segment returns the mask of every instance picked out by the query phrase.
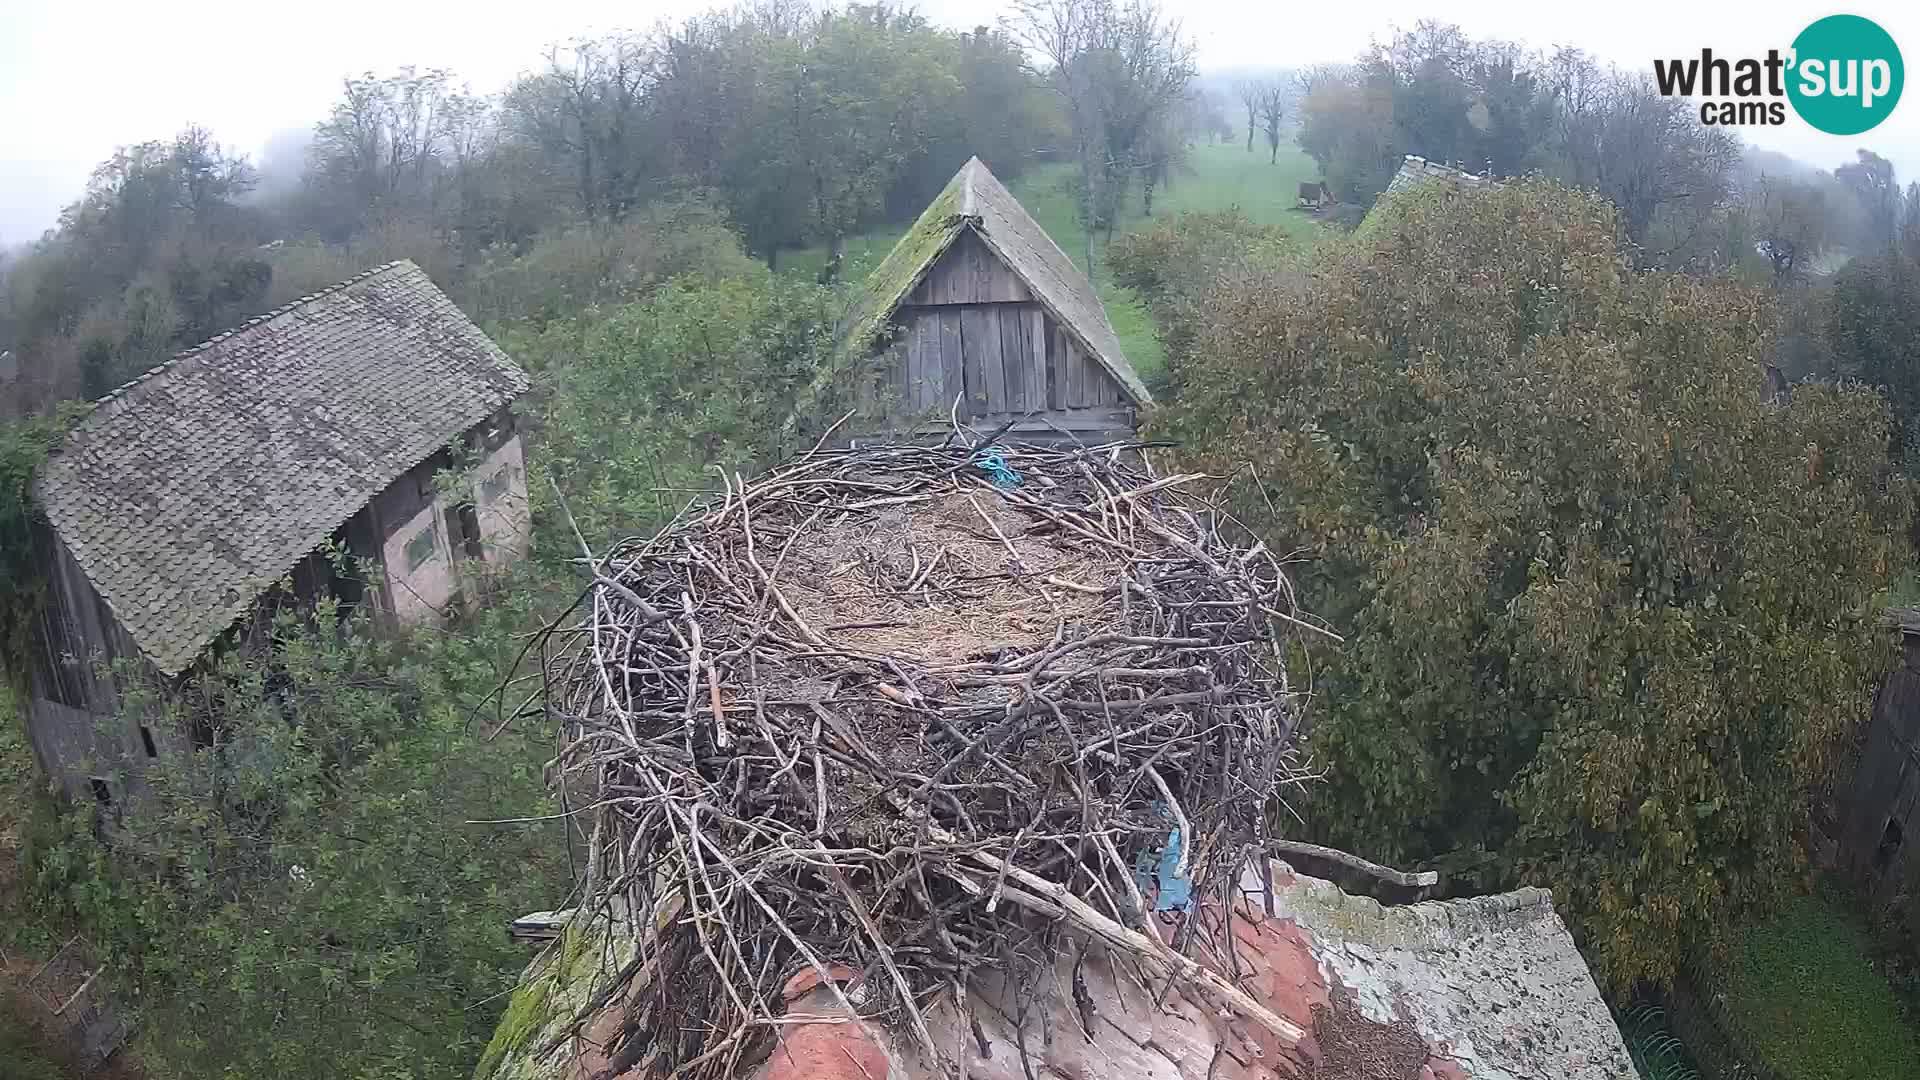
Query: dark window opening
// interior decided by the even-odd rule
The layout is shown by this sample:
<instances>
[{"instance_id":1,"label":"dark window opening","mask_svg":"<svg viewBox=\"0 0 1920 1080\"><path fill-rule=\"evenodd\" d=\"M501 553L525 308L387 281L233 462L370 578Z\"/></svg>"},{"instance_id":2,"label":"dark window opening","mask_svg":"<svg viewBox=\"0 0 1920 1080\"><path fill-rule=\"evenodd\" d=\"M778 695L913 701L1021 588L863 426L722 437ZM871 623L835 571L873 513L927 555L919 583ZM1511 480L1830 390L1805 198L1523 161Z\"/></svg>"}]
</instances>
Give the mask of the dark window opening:
<instances>
[{"instance_id":1,"label":"dark window opening","mask_svg":"<svg viewBox=\"0 0 1920 1080\"><path fill-rule=\"evenodd\" d=\"M141 724L139 729L145 754L150 760L158 757L156 743L151 729L147 725Z\"/></svg>"},{"instance_id":2,"label":"dark window opening","mask_svg":"<svg viewBox=\"0 0 1920 1080\"><path fill-rule=\"evenodd\" d=\"M102 777L95 776L88 779L93 796L101 806L112 806L112 795L108 780Z\"/></svg>"},{"instance_id":3,"label":"dark window opening","mask_svg":"<svg viewBox=\"0 0 1920 1080\"><path fill-rule=\"evenodd\" d=\"M460 554L467 558L478 559L483 557L483 548L476 508L470 504L448 511L448 522L450 534L457 539Z\"/></svg>"},{"instance_id":4,"label":"dark window opening","mask_svg":"<svg viewBox=\"0 0 1920 1080\"><path fill-rule=\"evenodd\" d=\"M1890 866L1903 841L1903 828L1898 820L1888 819L1881 840L1873 858L1873 863L1875 871L1884 871Z\"/></svg>"}]
</instances>

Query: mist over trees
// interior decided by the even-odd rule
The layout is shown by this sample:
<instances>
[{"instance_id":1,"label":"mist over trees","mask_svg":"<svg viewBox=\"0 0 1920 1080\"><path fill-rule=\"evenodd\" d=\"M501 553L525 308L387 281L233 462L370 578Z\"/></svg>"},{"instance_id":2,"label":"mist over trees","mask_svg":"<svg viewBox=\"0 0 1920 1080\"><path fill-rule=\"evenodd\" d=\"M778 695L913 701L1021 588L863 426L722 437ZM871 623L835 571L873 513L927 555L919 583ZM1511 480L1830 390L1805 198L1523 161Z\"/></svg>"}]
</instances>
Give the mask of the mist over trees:
<instances>
[{"instance_id":1,"label":"mist over trees","mask_svg":"<svg viewBox=\"0 0 1920 1080\"><path fill-rule=\"evenodd\" d=\"M1083 266L1093 267L1093 235L1103 229L1110 241L1123 204L1139 172L1163 170L1174 149L1167 140L1154 138L1161 120L1181 101L1196 74L1194 45L1175 20L1166 18L1157 6L1144 0L1031 0L1020 5L1015 25L1020 42L1042 58L1043 77L1066 117L1078 177L1079 213L1087 234Z\"/></svg>"},{"instance_id":2,"label":"mist over trees","mask_svg":"<svg viewBox=\"0 0 1920 1080\"><path fill-rule=\"evenodd\" d=\"M1036 163L1071 158L1082 162L1089 212L1104 221L1122 200L1163 179L1197 126L1214 120L1188 98L1192 53L1155 8L1080 0L1056 5L1070 30L1066 71L1035 67L1010 31L984 26L956 33L885 6L772 3L704 14L658 30L574 41L549 50L528 73L497 94L477 94L452 72L411 68L345 77L338 100L307 136L277 137L266 189L251 166L199 129L118 152L50 236L6 270L0 302L0 350L15 351L22 372L10 408L40 409L61 398L96 395L221 327L388 258L412 257L458 294L463 283L545 246L618 263L624 221L658 201L706 205L769 267L798 245L840 249L846 237L878 222L911 217L971 153L1008 178Z\"/></svg>"},{"instance_id":3,"label":"mist over trees","mask_svg":"<svg viewBox=\"0 0 1920 1080\"><path fill-rule=\"evenodd\" d=\"M1187 462L1226 475L1252 460L1263 480L1233 488L1238 513L1273 546L1299 551L1311 605L1349 635L1342 653L1315 658L1316 741L1334 771L1306 809L1319 835L1378 858L1438 865L1472 886L1570 882L1567 912L1613 987L1668 976L1692 930L1780 891L1805 800L1845 750L1878 658L1863 610L1911 561L1902 541L1920 435L1920 190L1867 148L1828 170L1741 146L1633 76L1571 49L1543 54L1425 22L1340 65L1199 76L1193 42L1168 11L1144 0L1031 0L999 25L951 31L890 7L774 1L528 52L529 71L496 93L476 91L456 72L415 68L350 75L327 114L275 138L256 167L199 128L116 152L43 243L0 257L0 350L24 375L7 406L27 411L102 392L219 330L395 257L418 261L526 367L538 578L508 594L520 608L416 650L290 634L305 730L338 735L351 754L300 747L257 791L343 827L293 838L219 805L220 773L189 774L117 871L82 829L54 852L100 858L47 870L55 895L90 915L161 1017L216 1010L237 1030L223 1044L174 1047L182 1075L460 1075L493 1029L480 1001L509 984L526 958L498 939L498 921L560 898L566 847L467 831L476 819L541 811L543 747L485 743L467 729L473 702L513 669L526 622L573 585L576 538L650 529L711 478L708 463L766 460L799 393L833 360L848 238L911 219L972 153L1007 180L1045 164L1073 198L1091 268L1103 234L1102 279L1147 298L1170 369L1154 431L1184 439ZM1279 178L1291 138L1358 220L1409 152L1511 180L1479 197L1393 200L1359 235L1258 223L1227 207L1122 231L1175 177L1198 140ZM33 467L58 430L41 420L0 434L0 566L25 543ZM289 737L267 695L285 673L234 669L231 692L261 737ZM1784 407L1759 392L1767 362L1798 382ZM270 903L289 930L236 952ZM821 274L774 273L801 247L827 255ZM5 619L19 575L0 574L0 639L20 629ZM504 859L546 878L489 888ZM289 859L333 879L311 892L287 877ZM180 885L180 873L218 877L219 891Z\"/></svg>"}]
</instances>

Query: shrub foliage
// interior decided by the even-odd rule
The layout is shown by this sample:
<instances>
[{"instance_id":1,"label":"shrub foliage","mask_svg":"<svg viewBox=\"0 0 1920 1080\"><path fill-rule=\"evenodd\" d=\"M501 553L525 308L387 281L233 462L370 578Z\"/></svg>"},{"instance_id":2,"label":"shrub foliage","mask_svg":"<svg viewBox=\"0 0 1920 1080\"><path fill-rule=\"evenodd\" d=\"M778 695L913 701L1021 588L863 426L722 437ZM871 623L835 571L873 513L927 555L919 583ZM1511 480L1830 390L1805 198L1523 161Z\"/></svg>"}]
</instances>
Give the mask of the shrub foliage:
<instances>
[{"instance_id":1,"label":"shrub foliage","mask_svg":"<svg viewBox=\"0 0 1920 1080\"><path fill-rule=\"evenodd\" d=\"M140 1016L142 1059L156 1076L441 1077L465 1071L491 1035L500 1003L530 957L504 934L508 919L560 903L568 889L567 844L542 781L547 736L510 726L491 740L496 711L481 707L518 654L529 611L511 599L457 633L429 632L404 641L383 640L323 609L312 622L278 619L271 656L232 654L178 695L133 695L125 707L152 722L161 713L183 739L144 772L145 787L121 811L99 817L88 807L42 823L31 845L39 898L52 914L76 919L112 964L120 1003ZM503 817L535 819L516 824L480 824Z\"/></svg>"},{"instance_id":2,"label":"shrub foliage","mask_svg":"<svg viewBox=\"0 0 1920 1080\"><path fill-rule=\"evenodd\" d=\"M1875 394L1847 386L1803 386L1786 405L1763 398L1762 366L1776 318L1766 295L1732 284L1631 271L1613 209L1594 196L1531 180L1476 194L1433 191L1390 200L1351 241L1326 248L1297 296L1279 296L1268 282L1225 283L1190 328L1178 402L1155 420L1156 433L1184 440L1191 463L1240 473L1235 509L1284 550L1301 552L1312 605L1347 631L1347 644L1314 658L1323 702L1311 734L1330 775L1311 812L1315 833L1379 859L1436 861L1471 886L1548 883L1585 938L1599 975L1614 988L1669 976L1689 929L1776 894L1799 859L1809 797L1869 711L1870 681L1887 660L1872 601L1904 559L1909 492L1888 467L1890 414Z\"/></svg>"}]
</instances>

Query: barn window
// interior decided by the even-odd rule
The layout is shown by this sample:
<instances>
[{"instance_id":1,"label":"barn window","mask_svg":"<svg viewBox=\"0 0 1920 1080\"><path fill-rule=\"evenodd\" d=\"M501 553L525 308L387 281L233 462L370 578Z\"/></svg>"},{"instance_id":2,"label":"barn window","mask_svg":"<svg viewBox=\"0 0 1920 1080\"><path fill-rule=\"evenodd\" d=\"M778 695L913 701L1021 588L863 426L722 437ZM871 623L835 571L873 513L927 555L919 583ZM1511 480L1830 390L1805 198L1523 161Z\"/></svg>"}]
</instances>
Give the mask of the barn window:
<instances>
[{"instance_id":1,"label":"barn window","mask_svg":"<svg viewBox=\"0 0 1920 1080\"><path fill-rule=\"evenodd\" d=\"M405 556L409 571L417 570L435 557L437 545L437 522L431 522L408 541L405 547Z\"/></svg>"},{"instance_id":2,"label":"barn window","mask_svg":"<svg viewBox=\"0 0 1920 1080\"><path fill-rule=\"evenodd\" d=\"M89 778L89 784L92 793L98 803L103 806L110 806L112 802L112 795L109 781L103 777L95 776Z\"/></svg>"},{"instance_id":3,"label":"barn window","mask_svg":"<svg viewBox=\"0 0 1920 1080\"><path fill-rule=\"evenodd\" d=\"M151 728L143 724L139 728L145 754L150 759L157 758L157 746Z\"/></svg>"},{"instance_id":4,"label":"barn window","mask_svg":"<svg viewBox=\"0 0 1920 1080\"><path fill-rule=\"evenodd\" d=\"M482 481L480 492L482 502L491 505L505 495L510 485L510 467L504 465Z\"/></svg>"}]
</instances>

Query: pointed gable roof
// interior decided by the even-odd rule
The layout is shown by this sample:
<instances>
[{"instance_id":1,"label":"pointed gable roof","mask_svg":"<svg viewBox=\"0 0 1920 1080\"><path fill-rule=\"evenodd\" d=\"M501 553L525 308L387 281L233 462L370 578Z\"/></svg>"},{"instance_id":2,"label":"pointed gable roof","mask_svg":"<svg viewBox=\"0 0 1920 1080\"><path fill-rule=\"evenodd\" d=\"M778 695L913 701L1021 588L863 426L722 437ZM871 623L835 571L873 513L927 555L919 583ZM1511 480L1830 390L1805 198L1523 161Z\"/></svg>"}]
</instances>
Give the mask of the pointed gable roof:
<instances>
[{"instance_id":1,"label":"pointed gable roof","mask_svg":"<svg viewBox=\"0 0 1920 1080\"><path fill-rule=\"evenodd\" d=\"M1151 403L1151 396L1126 357L1090 281L978 158L973 156L953 177L869 278L849 322L848 343L856 350L865 350L885 326L887 319L966 229L974 232L1030 289L1057 321L1126 391L1136 404Z\"/></svg>"},{"instance_id":2,"label":"pointed gable roof","mask_svg":"<svg viewBox=\"0 0 1920 1080\"><path fill-rule=\"evenodd\" d=\"M49 522L122 627L160 671L170 676L184 670L268 588L395 480L528 388L527 376L410 261L382 266L257 318L176 356L98 401L41 469L36 490Z\"/></svg>"}]
</instances>

